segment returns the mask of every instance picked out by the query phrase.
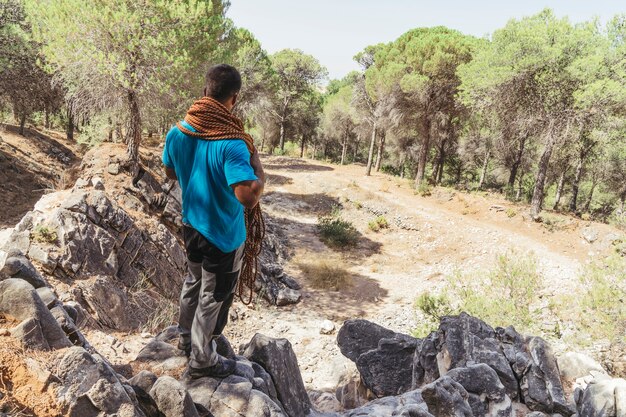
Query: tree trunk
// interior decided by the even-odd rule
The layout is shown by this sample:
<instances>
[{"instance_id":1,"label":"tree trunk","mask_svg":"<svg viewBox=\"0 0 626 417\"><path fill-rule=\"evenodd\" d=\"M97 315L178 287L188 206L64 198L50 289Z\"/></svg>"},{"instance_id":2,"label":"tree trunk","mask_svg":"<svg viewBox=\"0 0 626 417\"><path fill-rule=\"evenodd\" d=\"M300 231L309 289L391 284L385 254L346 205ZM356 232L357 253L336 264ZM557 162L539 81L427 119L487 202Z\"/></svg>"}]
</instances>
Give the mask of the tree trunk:
<instances>
[{"instance_id":1,"label":"tree trunk","mask_svg":"<svg viewBox=\"0 0 626 417\"><path fill-rule=\"evenodd\" d=\"M415 188L419 187L424 179L425 175L425 170L428 159L429 150L430 144L430 131L431 125L429 117L423 117L422 121L418 127L419 129L419 133L422 139L422 144L419 151L418 158L418 164L417 171L415 179Z\"/></svg>"},{"instance_id":2,"label":"tree trunk","mask_svg":"<svg viewBox=\"0 0 626 417\"><path fill-rule=\"evenodd\" d=\"M588 196L584 205L583 211L588 213L591 205L593 196L597 182L595 176L592 179L592 185Z\"/></svg>"},{"instance_id":3,"label":"tree trunk","mask_svg":"<svg viewBox=\"0 0 626 417\"><path fill-rule=\"evenodd\" d=\"M488 166L490 155L490 151L491 150L487 149L484 160L481 172L479 183L477 188L480 190L482 188L486 177Z\"/></svg>"},{"instance_id":4,"label":"tree trunk","mask_svg":"<svg viewBox=\"0 0 626 417\"><path fill-rule=\"evenodd\" d=\"M73 141L74 139L74 121L73 116L70 110L68 110L67 115L68 119L66 133L67 140Z\"/></svg>"},{"instance_id":5,"label":"tree trunk","mask_svg":"<svg viewBox=\"0 0 626 417\"><path fill-rule=\"evenodd\" d=\"M281 118L280 125L280 139L279 144L281 151L284 151L285 140L284 131L285 130L284 127L285 122L284 118Z\"/></svg>"},{"instance_id":6,"label":"tree trunk","mask_svg":"<svg viewBox=\"0 0 626 417\"><path fill-rule=\"evenodd\" d=\"M371 172L373 160L373 156L376 139L376 131L377 127L375 122L372 127L372 132L369 150L366 170L366 174L364 175L368 176L371 175Z\"/></svg>"},{"instance_id":7,"label":"tree trunk","mask_svg":"<svg viewBox=\"0 0 626 417\"><path fill-rule=\"evenodd\" d=\"M142 135L142 125L141 116L136 95L133 91L129 92L127 97L130 116L128 127L126 134L127 154L130 161L137 162L138 160L139 147L141 143Z\"/></svg>"},{"instance_id":8,"label":"tree trunk","mask_svg":"<svg viewBox=\"0 0 626 417\"><path fill-rule=\"evenodd\" d=\"M301 140L300 158L303 158L304 154L305 145L306 139L305 135L303 133Z\"/></svg>"},{"instance_id":9,"label":"tree trunk","mask_svg":"<svg viewBox=\"0 0 626 417\"><path fill-rule=\"evenodd\" d=\"M443 167L445 159L445 145L446 141L443 140L438 149L438 154L436 162L433 168L432 178L435 185L437 185L440 183L443 173Z\"/></svg>"},{"instance_id":10,"label":"tree trunk","mask_svg":"<svg viewBox=\"0 0 626 417\"><path fill-rule=\"evenodd\" d=\"M585 153L581 152L576 168L574 179L572 185L572 196L570 201L569 210L573 212L577 211L577 200L579 192L580 182L581 181L585 158Z\"/></svg>"},{"instance_id":11,"label":"tree trunk","mask_svg":"<svg viewBox=\"0 0 626 417\"><path fill-rule=\"evenodd\" d=\"M384 150L386 134L383 130L380 135L380 139L377 156L375 167L375 171L378 172L380 171L382 160L384 154Z\"/></svg>"},{"instance_id":12,"label":"tree trunk","mask_svg":"<svg viewBox=\"0 0 626 417\"><path fill-rule=\"evenodd\" d=\"M360 144L360 133L357 137L354 147L353 158L353 162L355 162L357 161L359 142Z\"/></svg>"},{"instance_id":13,"label":"tree trunk","mask_svg":"<svg viewBox=\"0 0 626 417\"><path fill-rule=\"evenodd\" d=\"M565 176L566 171L564 169L561 173L557 187L555 198L555 202L553 208L553 210L557 210L559 205L562 194L563 188L564 188Z\"/></svg>"},{"instance_id":14,"label":"tree trunk","mask_svg":"<svg viewBox=\"0 0 626 417\"><path fill-rule=\"evenodd\" d=\"M518 180L518 186L516 194L515 201L520 201L521 199L523 188L523 182L525 173L524 172L522 168Z\"/></svg>"},{"instance_id":15,"label":"tree trunk","mask_svg":"<svg viewBox=\"0 0 626 417\"><path fill-rule=\"evenodd\" d=\"M553 131L553 126L554 122L552 121L548 127L546 144L538 165L538 170L535 182L531 204L531 217L535 220L539 220L539 214L541 210L544 196L544 189L546 176L551 156L556 139L556 136Z\"/></svg>"},{"instance_id":16,"label":"tree trunk","mask_svg":"<svg viewBox=\"0 0 626 417\"><path fill-rule=\"evenodd\" d=\"M265 143L265 135L262 135L262 140L260 148L260 152L263 152Z\"/></svg>"},{"instance_id":17,"label":"tree trunk","mask_svg":"<svg viewBox=\"0 0 626 417\"><path fill-rule=\"evenodd\" d=\"M26 114L25 112L20 115L20 121L19 134L22 136L24 136L25 132Z\"/></svg>"},{"instance_id":18,"label":"tree trunk","mask_svg":"<svg viewBox=\"0 0 626 417\"><path fill-rule=\"evenodd\" d=\"M348 139L348 132L346 129L346 132L345 132L342 144L342 151L340 164L344 166L347 151Z\"/></svg>"},{"instance_id":19,"label":"tree trunk","mask_svg":"<svg viewBox=\"0 0 626 417\"><path fill-rule=\"evenodd\" d=\"M518 151L516 155L515 161L511 167L510 174L508 182L509 189L514 189L517 173L522 162L525 145L526 137L520 139Z\"/></svg>"},{"instance_id":20,"label":"tree trunk","mask_svg":"<svg viewBox=\"0 0 626 417\"><path fill-rule=\"evenodd\" d=\"M48 106L45 106L44 113L44 127L47 129L51 128L50 127L50 122L49 111Z\"/></svg>"}]
</instances>

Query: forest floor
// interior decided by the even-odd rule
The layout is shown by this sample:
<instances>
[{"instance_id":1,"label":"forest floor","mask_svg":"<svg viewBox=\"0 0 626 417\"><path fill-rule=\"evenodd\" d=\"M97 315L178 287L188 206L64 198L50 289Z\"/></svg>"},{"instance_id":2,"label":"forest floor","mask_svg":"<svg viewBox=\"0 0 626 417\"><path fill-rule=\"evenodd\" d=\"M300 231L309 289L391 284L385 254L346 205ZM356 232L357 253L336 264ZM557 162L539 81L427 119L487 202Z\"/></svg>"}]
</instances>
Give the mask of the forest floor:
<instances>
[{"instance_id":1,"label":"forest floor","mask_svg":"<svg viewBox=\"0 0 626 417\"><path fill-rule=\"evenodd\" d=\"M552 226L530 220L527 206L514 204L497 195L484 193L467 193L441 187L435 188L430 196L422 197L414 193L411 181L380 173L364 176L365 167L358 165L338 166L317 161L285 157L263 156L262 160L269 178L262 204L265 211L282 230L288 242L291 255L285 266L286 271L303 285L303 299L299 304L285 307L271 307L260 301L251 307L235 302L231 321L225 332L236 349L258 332L274 337L284 337L290 340L297 355L305 383L309 389L333 389L344 374L351 372L355 365L341 355L335 341L337 334L319 334L322 322L330 319L338 330L343 321L350 318L365 318L397 331L409 333L418 325L413 303L420 294L440 288L455 271L480 274L493 268L498 255L514 250L516 254L534 253L543 279L543 295L570 291L577 283L582 266L610 252L610 235L622 234L612 226L585 221L565 215L552 214ZM64 188L75 169L81 148L58 137L51 138L32 131L24 138L15 134L10 127L0 131L0 229L14 225L34 204L45 189ZM149 340L147 335L86 331L87 337L103 355L119 365L128 364ZM350 221L360 233L357 246L344 251L329 248L321 241L317 232L318 217L338 210L343 219ZM341 269L351 277L351 283L338 291L314 288L300 268L301 263L329 263ZM389 221L389 228L375 232L369 229L368 223L381 214ZM591 227L597 234L597 239L591 244L582 237L583 229ZM160 151L155 147L149 151L156 154Z\"/></svg>"}]
</instances>

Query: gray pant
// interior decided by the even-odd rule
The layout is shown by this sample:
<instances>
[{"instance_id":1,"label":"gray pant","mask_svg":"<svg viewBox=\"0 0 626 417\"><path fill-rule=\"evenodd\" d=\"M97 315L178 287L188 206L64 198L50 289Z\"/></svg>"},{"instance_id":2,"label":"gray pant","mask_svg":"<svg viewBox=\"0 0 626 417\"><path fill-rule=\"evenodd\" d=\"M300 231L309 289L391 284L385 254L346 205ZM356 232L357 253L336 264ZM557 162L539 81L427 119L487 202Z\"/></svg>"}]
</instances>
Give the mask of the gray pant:
<instances>
[{"instance_id":1,"label":"gray pant","mask_svg":"<svg viewBox=\"0 0 626 417\"><path fill-rule=\"evenodd\" d=\"M221 334L228 321L228 312L233 301L242 263L244 244L231 253L223 253L196 230L189 226L184 226L184 236L187 255L189 272L183 285L180 300L180 307L179 326L181 341L184 346L191 346L190 366L196 368L204 368L217 364L218 356L215 350L215 338Z\"/></svg>"}]
</instances>

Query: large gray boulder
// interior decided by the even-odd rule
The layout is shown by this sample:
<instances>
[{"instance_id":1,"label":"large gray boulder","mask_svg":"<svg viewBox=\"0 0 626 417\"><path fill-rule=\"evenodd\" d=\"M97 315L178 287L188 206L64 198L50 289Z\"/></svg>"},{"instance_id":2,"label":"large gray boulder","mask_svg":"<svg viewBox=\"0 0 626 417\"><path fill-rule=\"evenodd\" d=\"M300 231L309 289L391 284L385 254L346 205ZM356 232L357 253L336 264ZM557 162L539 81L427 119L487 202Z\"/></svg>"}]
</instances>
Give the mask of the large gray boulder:
<instances>
[{"instance_id":1,"label":"large gray boulder","mask_svg":"<svg viewBox=\"0 0 626 417\"><path fill-rule=\"evenodd\" d=\"M469 365L464 368L454 368L445 375L460 384L468 392L468 402L475 417L511 417L513 412L511 400L506 393L505 388L500 381L497 374L492 368L485 364L479 364L475 365Z\"/></svg>"},{"instance_id":2,"label":"large gray boulder","mask_svg":"<svg viewBox=\"0 0 626 417\"><path fill-rule=\"evenodd\" d=\"M381 339L390 339L395 337L396 333L379 325L363 319L346 320L338 333L337 338L337 343L343 355L354 362L363 354L371 350L377 349Z\"/></svg>"},{"instance_id":3,"label":"large gray boulder","mask_svg":"<svg viewBox=\"0 0 626 417\"><path fill-rule=\"evenodd\" d=\"M414 417L434 417L429 412L427 406L422 397L420 390L413 390L398 396L390 396L377 399L366 404L358 408L348 411L344 417L387 417L391 416Z\"/></svg>"},{"instance_id":4,"label":"large gray boulder","mask_svg":"<svg viewBox=\"0 0 626 417\"><path fill-rule=\"evenodd\" d=\"M556 358L546 341L538 337L524 337L515 331L514 327L498 328L498 338L501 343L503 350L518 381L522 399L531 411L541 411L549 414L558 413L564 415L570 415L574 412L566 399Z\"/></svg>"},{"instance_id":5,"label":"large gray boulder","mask_svg":"<svg viewBox=\"0 0 626 417\"><path fill-rule=\"evenodd\" d=\"M578 388L575 393L575 399L577 412L580 417L622 417L626 416L626 380L619 378L612 378L608 376L600 374L596 374L595 378L590 382L584 391Z\"/></svg>"},{"instance_id":6,"label":"large gray boulder","mask_svg":"<svg viewBox=\"0 0 626 417\"><path fill-rule=\"evenodd\" d=\"M205 378L193 379L186 379L182 381L193 401L204 414L227 417L288 417L283 410L265 394L253 388L253 384L246 378L234 374L224 379ZM307 414L299 414L303 417Z\"/></svg>"},{"instance_id":7,"label":"large gray boulder","mask_svg":"<svg viewBox=\"0 0 626 417\"><path fill-rule=\"evenodd\" d=\"M275 339L256 333L245 349L243 355L251 361L257 363L263 367L272 378L277 394L278 399L282 405L287 415L291 417L304 416L309 413L311 406L310 400L306 391L298 365L297 358L288 339Z\"/></svg>"},{"instance_id":8,"label":"large gray boulder","mask_svg":"<svg viewBox=\"0 0 626 417\"><path fill-rule=\"evenodd\" d=\"M5 252L5 259L3 264L0 264L0 280L12 277L13 278L19 278L25 280L35 288L43 288L49 285L45 278L40 274L30 261L21 251L14 248L5 248L9 252Z\"/></svg>"},{"instance_id":9,"label":"large gray boulder","mask_svg":"<svg viewBox=\"0 0 626 417\"><path fill-rule=\"evenodd\" d=\"M73 347L68 350L59 363L57 370L57 375L61 381L57 391L58 399L61 405L66 406L69 410L69 415L85 417L108 415L115 415L133 417L145 417L144 413L140 409L132 388L126 385L122 381L104 359L97 355L92 355L80 347Z\"/></svg>"},{"instance_id":10,"label":"large gray boulder","mask_svg":"<svg viewBox=\"0 0 626 417\"><path fill-rule=\"evenodd\" d=\"M397 395L401 394L410 390L412 385L412 369L414 353L419 342L417 339L408 336L404 337L397 335L396 337L387 339L387 338L380 340L377 348L361 354L356 361L357 368L365 385L378 397Z\"/></svg>"},{"instance_id":11,"label":"large gray boulder","mask_svg":"<svg viewBox=\"0 0 626 417\"><path fill-rule=\"evenodd\" d=\"M175 379L169 376L162 376L155 382L150 391L150 395L155 401L158 407L159 411L163 413L166 417L200 417L191 398L183 386Z\"/></svg>"},{"instance_id":12,"label":"large gray boulder","mask_svg":"<svg viewBox=\"0 0 626 417\"><path fill-rule=\"evenodd\" d=\"M31 321L29 325L35 333L41 332L48 346L53 349L59 349L72 346L71 342L50 312L42 301L33 286L21 279L14 278L10 278L0 282L0 314L11 317L19 321ZM16 335L22 334L25 326L22 326L19 331L16 331ZM45 344L41 343L39 346L45 348ZM22 339L27 343L27 339Z\"/></svg>"},{"instance_id":13,"label":"large gray boulder","mask_svg":"<svg viewBox=\"0 0 626 417\"><path fill-rule=\"evenodd\" d=\"M423 387L421 391L421 394L428 407L429 412L435 416L440 417L473 417L473 413L468 401L469 397L467 391L458 383L448 376L443 376L437 380Z\"/></svg>"}]
</instances>

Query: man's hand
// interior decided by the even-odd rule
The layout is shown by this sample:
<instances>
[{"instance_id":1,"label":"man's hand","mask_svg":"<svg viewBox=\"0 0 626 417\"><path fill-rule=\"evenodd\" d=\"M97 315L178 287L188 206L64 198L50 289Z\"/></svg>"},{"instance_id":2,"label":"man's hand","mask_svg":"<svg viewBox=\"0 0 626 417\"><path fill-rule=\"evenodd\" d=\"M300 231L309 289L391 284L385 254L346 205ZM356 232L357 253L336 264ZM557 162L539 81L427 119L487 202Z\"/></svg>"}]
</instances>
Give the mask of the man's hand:
<instances>
[{"instance_id":1,"label":"man's hand","mask_svg":"<svg viewBox=\"0 0 626 417\"><path fill-rule=\"evenodd\" d=\"M258 152L256 150L251 156L250 163L258 179L251 181L244 181L233 185L232 187L236 197L241 203L245 207L250 209L255 207L258 203L263 192L265 181L265 176Z\"/></svg>"}]
</instances>

